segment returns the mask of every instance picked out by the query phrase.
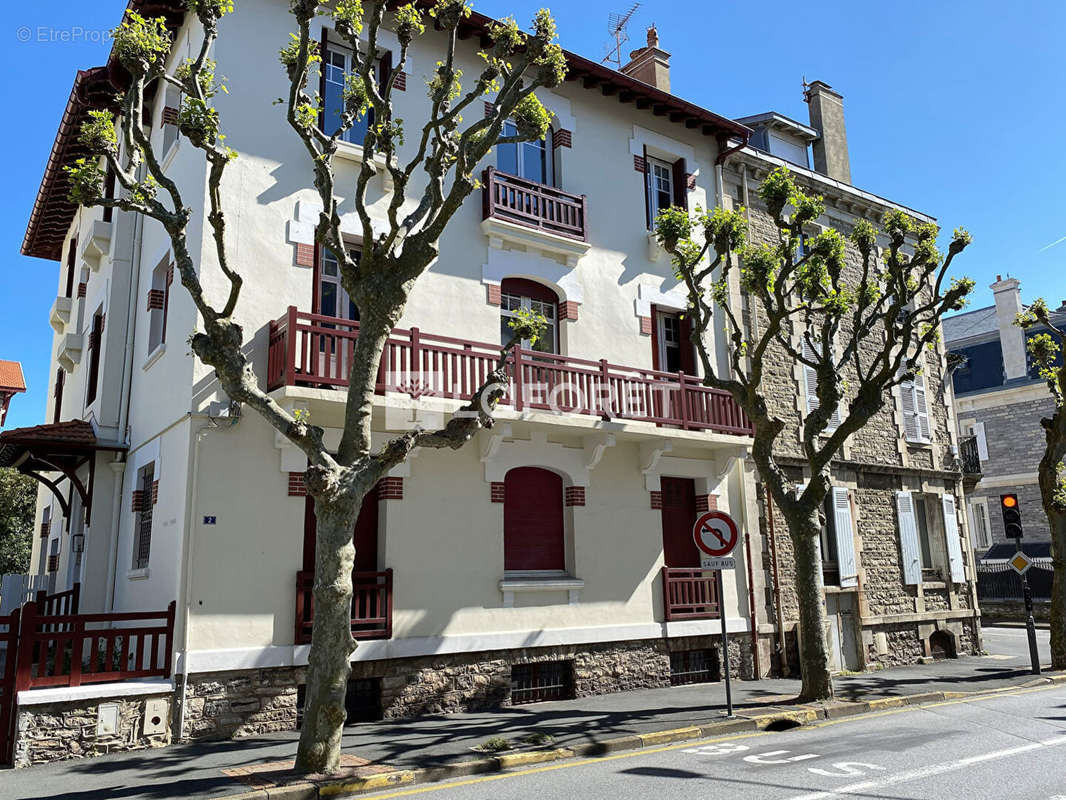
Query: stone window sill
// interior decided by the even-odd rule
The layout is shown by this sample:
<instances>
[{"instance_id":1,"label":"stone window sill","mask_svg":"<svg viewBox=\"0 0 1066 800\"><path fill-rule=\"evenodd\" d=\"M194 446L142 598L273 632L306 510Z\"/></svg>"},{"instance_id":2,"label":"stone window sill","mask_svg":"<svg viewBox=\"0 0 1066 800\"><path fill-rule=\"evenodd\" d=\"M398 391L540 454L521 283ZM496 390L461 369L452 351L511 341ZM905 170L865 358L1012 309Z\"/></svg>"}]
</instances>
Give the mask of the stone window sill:
<instances>
[{"instance_id":1,"label":"stone window sill","mask_svg":"<svg viewBox=\"0 0 1066 800\"><path fill-rule=\"evenodd\" d=\"M150 572L149 568L141 568L139 569L132 569L127 572L127 580L147 580L150 576Z\"/></svg>"},{"instance_id":2,"label":"stone window sill","mask_svg":"<svg viewBox=\"0 0 1066 800\"><path fill-rule=\"evenodd\" d=\"M932 442L910 440L906 440L907 447L922 450L931 450L933 446Z\"/></svg>"},{"instance_id":3,"label":"stone window sill","mask_svg":"<svg viewBox=\"0 0 1066 800\"><path fill-rule=\"evenodd\" d=\"M165 343L159 343L147 357L142 367L142 370L147 370L157 362L164 354L166 350L166 346Z\"/></svg>"},{"instance_id":4,"label":"stone window sill","mask_svg":"<svg viewBox=\"0 0 1066 800\"><path fill-rule=\"evenodd\" d=\"M362 165L364 159L364 150L362 146L341 140L337 144L336 158ZM384 191L392 191L393 187L392 176L388 168L389 164L381 154L376 154L372 160L384 182Z\"/></svg>"},{"instance_id":5,"label":"stone window sill","mask_svg":"<svg viewBox=\"0 0 1066 800\"><path fill-rule=\"evenodd\" d=\"M514 607L514 593L529 592L553 592L566 591L568 595L568 604L573 605L579 601L580 593L584 586L584 581L562 574L551 573L540 575L533 573L520 573L522 574L506 575L499 583L499 588L504 595L504 607Z\"/></svg>"}]
</instances>

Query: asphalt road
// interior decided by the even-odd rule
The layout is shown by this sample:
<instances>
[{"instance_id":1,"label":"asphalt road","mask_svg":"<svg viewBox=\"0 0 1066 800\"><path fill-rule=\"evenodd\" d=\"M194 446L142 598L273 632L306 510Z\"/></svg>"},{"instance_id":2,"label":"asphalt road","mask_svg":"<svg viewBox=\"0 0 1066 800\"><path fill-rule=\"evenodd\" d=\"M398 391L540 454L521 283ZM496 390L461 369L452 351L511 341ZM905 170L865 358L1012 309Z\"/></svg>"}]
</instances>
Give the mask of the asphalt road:
<instances>
[{"instance_id":1,"label":"asphalt road","mask_svg":"<svg viewBox=\"0 0 1066 800\"><path fill-rule=\"evenodd\" d=\"M1027 632L1024 625L987 625L982 628L984 648L989 654L1002 657L1007 656L1013 659L1022 659L1028 664L1029 658ZM1049 629L1045 626L1036 629L1038 647L1041 663L1045 665L1049 664L1050 656Z\"/></svg>"},{"instance_id":2,"label":"asphalt road","mask_svg":"<svg viewBox=\"0 0 1066 800\"><path fill-rule=\"evenodd\" d=\"M916 800L959 798L969 800L1066 800L1066 684L987 697L953 701L816 724L784 732L752 734L674 745L594 759L577 760L512 772L366 795L377 800L403 797L439 800L702 800L749 798L761 800L816 800L839 797Z\"/></svg>"}]
</instances>

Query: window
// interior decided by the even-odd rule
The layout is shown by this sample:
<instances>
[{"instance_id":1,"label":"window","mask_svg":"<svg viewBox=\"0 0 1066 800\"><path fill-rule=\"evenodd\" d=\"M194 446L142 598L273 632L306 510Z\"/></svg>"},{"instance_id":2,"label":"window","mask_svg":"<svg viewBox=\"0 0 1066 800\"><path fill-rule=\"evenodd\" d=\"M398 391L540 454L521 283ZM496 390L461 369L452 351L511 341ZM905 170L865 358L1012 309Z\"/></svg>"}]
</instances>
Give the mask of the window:
<instances>
[{"instance_id":1,"label":"window","mask_svg":"<svg viewBox=\"0 0 1066 800\"><path fill-rule=\"evenodd\" d=\"M509 470L504 481L504 572L546 572L565 573L566 567L562 477L548 470L534 467L522 467Z\"/></svg>"},{"instance_id":2,"label":"window","mask_svg":"<svg viewBox=\"0 0 1066 800\"><path fill-rule=\"evenodd\" d=\"M74 293L75 271L76 263L77 237L70 240L70 242L67 255L65 297L73 299Z\"/></svg>"},{"instance_id":3,"label":"window","mask_svg":"<svg viewBox=\"0 0 1066 800\"><path fill-rule=\"evenodd\" d=\"M677 372L682 370L682 352L683 342L688 338L682 334L682 321L679 315L668 313L657 313L660 350L660 369L667 372Z\"/></svg>"},{"instance_id":4,"label":"window","mask_svg":"<svg viewBox=\"0 0 1066 800\"><path fill-rule=\"evenodd\" d=\"M825 522L822 526L820 540L820 549L824 583L832 585L840 585L840 574L837 556L837 527L834 508L832 490L823 502L823 512L825 516Z\"/></svg>"},{"instance_id":5,"label":"window","mask_svg":"<svg viewBox=\"0 0 1066 800\"><path fill-rule=\"evenodd\" d=\"M323 87L324 109L322 124L322 131L329 137L341 126L341 118L344 111L344 89L347 76L355 72L357 68L356 60L351 52L332 45L325 50L323 62ZM340 138L344 141L361 146L365 140L367 131L373 120L373 108L356 120Z\"/></svg>"},{"instance_id":6,"label":"window","mask_svg":"<svg viewBox=\"0 0 1066 800\"><path fill-rule=\"evenodd\" d=\"M545 185L554 185L552 137L550 127L545 138L528 142L497 144L497 167L499 171ZM517 127L512 121L505 121L501 136L508 137L517 136Z\"/></svg>"},{"instance_id":7,"label":"window","mask_svg":"<svg viewBox=\"0 0 1066 800\"><path fill-rule=\"evenodd\" d=\"M924 580L943 580L948 572L953 583L965 582L965 571L956 513L955 498L950 494L937 495L906 492L897 492L897 504L904 582L912 585Z\"/></svg>"},{"instance_id":8,"label":"window","mask_svg":"<svg viewBox=\"0 0 1066 800\"><path fill-rule=\"evenodd\" d=\"M655 220L660 212L668 208L673 204L674 196L673 170L671 164L649 156L646 160L646 166L649 218L649 227L653 226Z\"/></svg>"},{"instance_id":9,"label":"window","mask_svg":"<svg viewBox=\"0 0 1066 800\"><path fill-rule=\"evenodd\" d=\"M923 375L917 375L913 381L907 381L900 384L901 404L904 420L905 441L917 443L929 443L931 439L930 424L924 379Z\"/></svg>"},{"instance_id":10,"label":"window","mask_svg":"<svg viewBox=\"0 0 1066 800\"><path fill-rule=\"evenodd\" d=\"M918 535L920 559L920 564L923 572L935 569L925 496L916 494L913 499Z\"/></svg>"},{"instance_id":11,"label":"window","mask_svg":"<svg viewBox=\"0 0 1066 800\"><path fill-rule=\"evenodd\" d=\"M106 167L104 193L104 198L113 198L115 195L116 174L109 165ZM114 207L104 207L102 214L102 220L105 222L111 222L113 218Z\"/></svg>"},{"instance_id":12,"label":"window","mask_svg":"<svg viewBox=\"0 0 1066 800\"><path fill-rule=\"evenodd\" d=\"M803 365L806 401L808 415L812 413L818 408L819 400L817 392L818 388L818 374L816 369L805 363ZM803 336L802 353L805 360L816 362L820 360L806 336ZM841 424L842 420L839 404L829 420L824 434L829 435Z\"/></svg>"},{"instance_id":13,"label":"window","mask_svg":"<svg viewBox=\"0 0 1066 800\"><path fill-rule=\"evenodd\" d=\"M87 406L93 403L97 397L102 339L104 324L104 315L101 308L94 314L89 341L89 369L87 381L86 402Z\"/></svg>"},{"instance_id":14,"label":"window","mask_svg":"<svg viewBox=\"0 0 1066 800\"><path fill-rule=\"evenodd\" d=\"M47 561L47 573L58 573L60 550L60 542L59 538L53 538L49 544L49 553Z\"/></svg>"},{"instance_id":15,"label":"window","mask_svg":"<svg viewBox=\"0 0 1066 800\"><path fill-rule=\"evenodd\" d=\"M545 353L559 353L558 338L557 315L558 297L551 289L536 282L524 279L504 279L501 285L501 345L510 342L514 334L510 323L521 309L529 310L540 313L547 323L542 334L535 344L523 339L522 347Z\"/></svg>"},{"instance_id":16,"label":"window","mask_svg":"<svg viewBox=\"0 0 1066 800\"><path fill-rule=\"evenodd\" d=\"M574 670L572 661L551 661L512 665L511 673L511 703L515 705L536 702L568 699L574 696Z\"/></svg>"},{"instance_id":17,"label":"window","mask_svg":"<svg viewBox=\"0 0 1066 800\"><path fill-rule=\"evenodd\" d=\"M985 498L973 499L969 501L973 547L977 549L986 550L991 547L992 542L991 538L987 502Z\"/></svg>"},{"instance_id":18,"label":"window","mask_svg":"<svg viewBox=\"0 0 1066 800\"><path fill-rule=\"evenodd\" d=\"M164 106L161 113L162 141L161 151L164 159L178 140L177 112L181 103L181 93L179 89L167 83L164 95Z\"/></svg>"},{"instance_id":19,"label":"window","mask_svg":"<svg viewBox=\"0 0 1066 800\"><path fill-rule=\"evenodd\" d=\"M157 265L152 274L152 287L149 291L147 307L149 314L149 335L148 350L149 354L153 353L158 347L165 343L170 289L173 279L173 272L174 268L168 256Z\"/></svg>"},{"instance_id":20,"label":"window","mask_svg":"<svg viewBox=\"0 0 1066 800\"><path fill-rule=\"evenodd\" d=\"M152 521L154 502L154 463L149 463L138 471L137 488L134 492L139 492L139 502L136 493L134 507L137 514L135 534L135 543L133 555L133 569L144 569L148 568L151 547Z\"/></svg>"},{"instance_id":21,"label":"window","mask_svg":"<svg viewBox=\"0 0 1066 800\"><path fill-rule=\"evenodd\" d=\"M335 254L327 249L323 249L319 284L318 313L325 316L337 317L348 320L359 321L359 313L357 307L342 285L338 259ZM359 249L351 249L348 254L358 263L360 255Z\"/></svg>"},{"instance_id":22,"label":"window","mask_svg":"<svg viewBox=\"0 0 1066 800\"><path fill-rule=\"evenodd\" d=\"M65 382L65 372L62 368L58 368L56 374L54 385L53 412L53 423L57 423L61 421L63 394Z\"/></svg>"},{"instance_id":23,"label":"window","mask_svg":"<svg viewBox=\"0 0 1066 800\"><path fill-rule=\"evenodd\" d=\"M968 425L968 430L969 434L975 437L977 446L979 461L987 461L989 457L987 441L984 422L974 422Z\"/></svg>"}]
</instances>

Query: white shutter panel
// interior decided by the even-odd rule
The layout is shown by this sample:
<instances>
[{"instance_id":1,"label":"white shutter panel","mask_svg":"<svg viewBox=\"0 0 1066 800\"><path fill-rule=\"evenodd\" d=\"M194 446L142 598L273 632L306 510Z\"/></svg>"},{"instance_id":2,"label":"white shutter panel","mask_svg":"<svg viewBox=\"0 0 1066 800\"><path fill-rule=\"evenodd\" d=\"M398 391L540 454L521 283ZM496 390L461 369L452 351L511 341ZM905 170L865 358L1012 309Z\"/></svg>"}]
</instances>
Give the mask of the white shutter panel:
<instances>
[{"instance_id":1,"label":"white shutter panel","mask_svg":"<svg viewBox=\"0 0 1066 800\"><path fill-rule=\"evenodd\" d=\"M852 516L848 490L841 487L833 487L832 492L836 537L837 559L839 570L840 586L844 588L857 586L857 567Z\"/></svg>"},{"instance_id":2,"label":"white shutter panel","mask_svg":"<svg viewBox=\"0 0 1066 800\"><path fill-rule=\"evenodd\" d=\"M987 503L981 503L976 506L976 513L979 521L980 547L987 548L991 547L990 525L988 515L988 510Z\"/></svg>"},{"instance_id":3,"label":"white shutter panel","mask_svg":"<svg viewBox=\"0 0 1066 800\"><path fill-rule=\"evenodd\" d=\"M910 442L919 440L920 432L915 401L914 382L907 381L900 384L901 407L903 415L905 439Z\"/></svg>"},{"instance_id":4,"label":"white shutter panel","mask_svg":"<svg viewBox=\"0 0 1066 800\"><path fill-rule=\"evenodd\" d=\"M917 376L914 386L915 388L915 411L917 418L918 428L920 440L924 442L931 442L931 433L929 415L926 393L924 375Z\"/></svg>"},{"instance_id":5,"label":"white shutter panel","mask_svg":"<svg viewBox=\"0 0 1066 800\"><path fill-rule=\"evenodd\" d=\"M972 432L976 437L978 452L980 461L988 461L988 452L987 441L985 433L985 426L983 422L977 422L972 425Z\"/></svg>"},{"instance_id":6,"label":"white shutter panel","mask_svg":"<svg viewBox=\"0 0 1066 800\"><path fill-rule=\"evenodd\" d=\"M819 404L817 393L817 371L804 363L805 390L807 397L807 409L808 415L818 408ZM831 416L825 432L830 433L836 429L842 422L839 405ZM802 348L804 358L811 360L817 360L816 353L804 337Z\"/></svg>"},{"instance_id":7,"label":"white shutter panel","mask_svg":"<svg viewBox=\"0 0 1066 800\"><path fill-rule=\"evenodd\" d=\"M951 578L953 583L964 583L966 579L957 521L955 500L952 495L945 494L942 498L942 502L944 522L944 529L950 566Z\"/></svg>"},{"instance_id":8,"label":"white shutter panel","mask_svg":"<svg viewBox=\"0 0 1066 800\"><path fill-rule=\"evenodd\" d=\"M918 585L921 580L920 552L918 538L918 534L913 501L910 492L899 491L896 497L904 583L908 585Z\"/></svg>"}]
</instances>

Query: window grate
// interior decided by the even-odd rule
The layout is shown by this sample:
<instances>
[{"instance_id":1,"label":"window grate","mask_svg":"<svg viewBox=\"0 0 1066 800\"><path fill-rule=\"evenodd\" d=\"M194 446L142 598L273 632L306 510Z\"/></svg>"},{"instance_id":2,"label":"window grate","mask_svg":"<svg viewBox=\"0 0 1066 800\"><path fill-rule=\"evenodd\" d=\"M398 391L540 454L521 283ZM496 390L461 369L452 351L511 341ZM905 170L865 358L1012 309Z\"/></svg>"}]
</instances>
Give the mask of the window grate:
<instances>
[{"instance_id":1,"label":"window grate","mask_svg":"<svg viewBox=\"0 0 1066 800\"><path fill-rule=\"evenodd\" d=\"M154 463L150 463L141 470L141 490L142 504L138 513L136 544L133 565L133 569L144 569L148 567L151 547L152 521L154 496L153 492L154 472Z\"/></svg>"},{"instance_id":2,"label":"window grate","mask_svg":"<svg viewBox=\"0 0 1066 800\"><path fill-rule=\"evenodd\" d=\"M513 665L511 673L511 701L513 705L556 700L569 699L574 696L573 681L573 661L552 661Z\"/></svg>"},{"instance_id":3,"label":"window grate","mask_svg":"<svg viewBox=\"0 0 1066 800\"><path fill-rule=\"evenodd\" d=\"M709 649L691 650L670 652L671 685L675 686L718 681L718 666L716 653Z\"/></svg>"},{"instance_id":4,"label":"window grate","mask_svg":"<svg viewBox=\"0 0 1066 800\"><path fill-rule=\"evenodd\" d=\"M380 721L382 717L381 678L351 679L348 684L345 698L346 718L346 724L365 722Z\"/></svg>"}]
</instances>

